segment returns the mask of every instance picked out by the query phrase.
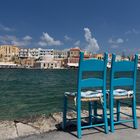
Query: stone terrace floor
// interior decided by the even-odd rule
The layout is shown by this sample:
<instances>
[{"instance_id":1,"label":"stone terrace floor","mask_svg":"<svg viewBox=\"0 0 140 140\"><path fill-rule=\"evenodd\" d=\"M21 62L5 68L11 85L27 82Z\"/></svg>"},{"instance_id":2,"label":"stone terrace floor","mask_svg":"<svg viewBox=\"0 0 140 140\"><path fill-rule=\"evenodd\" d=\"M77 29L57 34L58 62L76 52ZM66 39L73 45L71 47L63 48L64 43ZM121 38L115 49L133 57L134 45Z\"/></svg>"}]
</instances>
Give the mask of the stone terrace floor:
<instances>
[{"instance_id":1,"label":"stone terrace floor","mask_svg":"<svg viewBox=\"0 0 140 140\"><path fill-rule=\"evenodd\" d=\"M139 128L137 129L133 129L132 127L132 123L127 123L124 125L117 125L114 133L104 134L106 133L102 132L100 128L96 129L87 129L82 131L83 135L81 140L122 140L140 140L140 119L138 120L139 126ZM38 135L33 135L28 137L24 137L15 139L16 140L77 140L76 133L76 131L75 130L71 132L64 132L60 130L56 131L50 132L49 133L45 133Z\"/></svg>"}]
</instances>

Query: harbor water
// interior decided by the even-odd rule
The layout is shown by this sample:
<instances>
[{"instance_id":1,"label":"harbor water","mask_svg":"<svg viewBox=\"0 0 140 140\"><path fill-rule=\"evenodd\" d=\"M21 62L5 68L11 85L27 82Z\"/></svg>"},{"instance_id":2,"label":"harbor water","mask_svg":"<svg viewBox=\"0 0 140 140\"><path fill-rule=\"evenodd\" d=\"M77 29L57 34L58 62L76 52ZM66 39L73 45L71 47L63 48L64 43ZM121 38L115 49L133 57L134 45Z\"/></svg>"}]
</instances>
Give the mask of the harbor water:
<instances>
[{"instance_id":1,"label":"harbor water","mask_svg":"<svg viewBox=\"0 0 140 140\"><path fill-rule=\"evenodd\" d=\"M68 69L60 70L46 70L26 69L0 69L0 120L8 120L36 115L45 114L47 115L54 112L62 111L63 99L63 95L65 91L74 91L76 90L77 70L66 70ZM137 104L140 104L140 71L138 71L137 80ZM109 77L108 75L107 82L109 85ZM109 75L109 71L108 74Z\"/></svg>"}]
</instances>

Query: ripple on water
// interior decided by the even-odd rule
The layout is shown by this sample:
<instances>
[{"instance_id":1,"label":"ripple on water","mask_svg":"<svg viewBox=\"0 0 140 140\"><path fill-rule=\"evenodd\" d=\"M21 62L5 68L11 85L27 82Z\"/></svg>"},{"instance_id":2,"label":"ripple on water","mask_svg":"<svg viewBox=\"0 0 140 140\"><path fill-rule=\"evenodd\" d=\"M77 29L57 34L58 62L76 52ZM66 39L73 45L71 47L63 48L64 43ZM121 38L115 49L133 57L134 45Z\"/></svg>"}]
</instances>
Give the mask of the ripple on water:
<instances>
[{"instance_id":1,"label":"ripple on water","mask_svg":"<svg viewBox=\"0 0 140 140\"><path fill-rule=\"evenodd\" d=\"M60 111L62 110L63 100L63 93L66 91L75 91L76 89L77 70L39 70L17 69L0 69L0 96L1 94L0 103L0 119L14 119L33 115L40 114L48 114L54 112ZM137 101L140 101L140 71L138 72L137 85ZM109 85L109 76L107 76L108 78L107 82Z\"/></svg>"}]
</instances>

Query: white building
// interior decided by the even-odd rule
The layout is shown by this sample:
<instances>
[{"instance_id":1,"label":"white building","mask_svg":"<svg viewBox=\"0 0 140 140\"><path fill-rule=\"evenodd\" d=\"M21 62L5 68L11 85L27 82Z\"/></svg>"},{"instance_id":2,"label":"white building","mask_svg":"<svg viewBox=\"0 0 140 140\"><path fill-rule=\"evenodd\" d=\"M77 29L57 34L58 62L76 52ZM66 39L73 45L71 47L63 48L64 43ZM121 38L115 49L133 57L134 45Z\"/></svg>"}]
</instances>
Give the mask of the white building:
<instances>
[{"instance_id":1,"label":"white building","mask_svg":"<svg viewBox=\"0 0 140 140\"><path fill-rule=\"evenodd\" d=\"M29 49L29 57L37 59L39 58L39 49L37 48L32 48L34 49Z\"/></svg>"},{"instance_id":2,"label":"white building","mask_svg":"<svg viewBox=\"0 0 140 140\"><path fill-rule=\"evenodd\" d=\"M47 61L39 61L35 63L35 68L44 69L60 69L61 67L61 62L55 61L49 61L51 62Z\"/></svg>"},{"instance_id":3,"label":"white building","mask_svg":"<svg viewBox=\"0 0 140 140\"><path fill-rule=\"evenodd\" d=\"M48 49L36 48L32 48L34 49L29 49L29 57L34 57L32 58L39 59L39 57L42 61L45 57L50 58L54 58L54 50L52 49Z\"/></svg>"},{"instance_id":4,"label":"white building","mask_svg":"<svg viewBox=\"0 0 140 140\"><path fill-rule=\"evenodd\" d=\"M29 49L27 49L23 48L19 50L19 58L25 58L29 57Z\"/></svg>"},{"instance_id":5,"label":"white building","mask_svg":"<svg viewBox=\"0 0 140 140\"><path fill-rule=\"evenodd\" d=\"M116 55L116 61L121 61L122 59L121 55Z\"/></svg>"},{"instance_id":6,"label":"white building","mask_svg":"<svg viewBox=\"0 0 140 140\"><path fill-rule=\"evenodd\" d=\"M54 58L68 58L68 50L54 50Z\"/></svg>"}]
</instances>

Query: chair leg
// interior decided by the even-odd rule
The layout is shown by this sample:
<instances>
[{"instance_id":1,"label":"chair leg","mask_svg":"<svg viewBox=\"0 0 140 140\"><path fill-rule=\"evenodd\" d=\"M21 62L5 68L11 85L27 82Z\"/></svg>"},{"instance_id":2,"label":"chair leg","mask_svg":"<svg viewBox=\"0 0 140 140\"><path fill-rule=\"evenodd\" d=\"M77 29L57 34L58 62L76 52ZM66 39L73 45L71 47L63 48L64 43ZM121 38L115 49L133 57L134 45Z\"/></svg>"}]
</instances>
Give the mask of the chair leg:
<instances>
[{"instance_id":1,"label":"chair leg","mask_svg":"<svg viewBox=\"0 0 140 140\"><path fill-rule=\"evenodd\" d=\"M120 121L120 101L118 100L116 101L117 107L117 121Z\"/></svg>"},{"instance_id":2,"label":"chair leg","mask_svg":"<svg viewBox=\"0 0 140 140\"><path fill-rule=\"evenodd\" d=\"M97 115L97 101L94 101L93 107L94 109L94 117L95 115L94 121L97 122L97 117L96 119Z\"/></svg>"},{"instance_id":3,"label":"chair leg","mask_svg":"<svg viewBox=\"0 0 140 140\"><path fill-rule=\"evenodd\" d=\"M105 126L104 125L105 133L108 134L108 124L107 111L106 100L104 100L103 109L103 115Z\"/></svg>"},{"instance_id":4,"label":"chair leg","mask_svg":"<svg viewBox=\"0 0 140 140\"><path fill-rule=\"evenodd\" d=\"M114 114L113 110L114 106L114 102L113 104L114 101L113 96L112 98L110 94L110 131L113 132L114 132Z\"/></svg>"},{"instance_id":5,"label":"chair leg","mask_svg":"<svg viewBox=\"0 0 140 140\"><path fill-rule=\"evenodd\" d=\"M67 116L66 118L67 110L67 98L68 97L64 96L64 100L63 113L63 122L62 127L65 131L66 126Z\"/></svg>"},{"instance_id":6,"label":"chair leg","mask_svg":"<svg viewBox=\"0 0 140 140\"><path fill-rule=\"evenodd\" d=\"M133 121L133 125L134 129L137 129L138 127L137 117L136 112L136 100L135 95L132 99L132 109Z\"/></svg>"},{"instance_id":7,"label":"chair leg","mask_svg":"<svg viewBox=\"0 0 140 140\"><path fill-rule=\"evenodd\" d=\"M81 137L81 101L78 101L77 104L77 135L80 140Z\"/></svg>"},{"instance_id":8,"label":"chair leg","mask_svg":"<svg viewBox=\"0 0 140 140\"><path fill-rule=\"evenodd\" d=\"M89 124L92 125L92 102L89 102Z\"/></svg>"}]
</instances>

